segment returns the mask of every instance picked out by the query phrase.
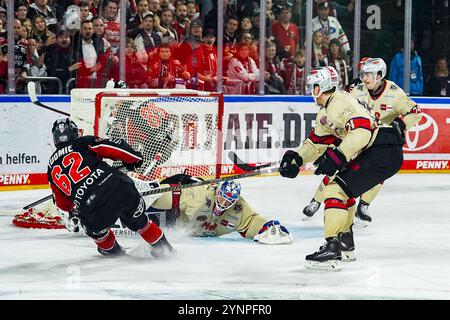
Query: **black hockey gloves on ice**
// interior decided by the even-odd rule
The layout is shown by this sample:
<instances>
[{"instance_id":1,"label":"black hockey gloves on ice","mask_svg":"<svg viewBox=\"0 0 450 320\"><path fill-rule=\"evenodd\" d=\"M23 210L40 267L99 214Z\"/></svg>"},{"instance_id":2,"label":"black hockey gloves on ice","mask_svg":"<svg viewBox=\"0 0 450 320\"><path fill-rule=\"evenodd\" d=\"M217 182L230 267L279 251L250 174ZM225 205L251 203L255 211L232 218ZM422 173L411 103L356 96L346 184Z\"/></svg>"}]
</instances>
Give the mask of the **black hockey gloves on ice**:
<instances>
[{"instance_id":1,"label":"black hockey gloves on ice","mask_svg":"<svg viewBox=\"0 0 450 320\"><path fill-rule=\"evenodd\" d=\"M338 148L332 148L328 147L326 150L314 163L317 167L314 174L318 175L323 174L330 176L332 176L338 171L342 170L346 166L347 162L345 155L340 152Z\"/></svg>"},{"instance_id":2,"label":"black hockey gloves on ice","mask_svg":"<svg viewBox=\"0 0 450 320\"><path fill-rule=\"evenodd\" d=\"M303 164L303 160L296 151L288 150L284 155L280 164L280 174L284 177L290 178L294 178L298 175L300 168ZM292 162L295 161L295 163Z\"/></svg>"}]
</instances>

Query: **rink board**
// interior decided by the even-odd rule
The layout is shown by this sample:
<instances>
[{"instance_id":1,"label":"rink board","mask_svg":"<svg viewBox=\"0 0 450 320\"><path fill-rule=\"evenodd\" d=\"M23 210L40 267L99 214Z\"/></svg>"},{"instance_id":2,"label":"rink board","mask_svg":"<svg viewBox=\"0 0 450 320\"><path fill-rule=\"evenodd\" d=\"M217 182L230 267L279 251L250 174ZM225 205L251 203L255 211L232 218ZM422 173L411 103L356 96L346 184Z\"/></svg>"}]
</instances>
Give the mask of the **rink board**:
<instances>
[{"instance_id":1,"label":"rink board","mask_svg":"<svg viewBox=\"0 0 450 320\"><path fill-rule=\"evenodd\" d=\"M241 173L226 156L229 151L234 151L243 159L252 163L279 161L286 150L298 148L314 126L317 109L310 97L292 96L226 96L223 121L223 146L222 175ZM62 115L38 107L30 103L27 96L16 95L14 96L0 96L0 134L1 138L0 151L0 190L39 188L47 186L46 167L48 159L54 149L51 133L51 124ZM442 98L413 98L423 110L425 115L420 124L409 131L405 147L405 160L402 167L402 172L432 173L450 173L450 99ZM70 112L70 96L43 96L39 99L50 106L65 112ZM305 170L308 174L314 168L308 165Z\"/></svg>"}]
</instances>

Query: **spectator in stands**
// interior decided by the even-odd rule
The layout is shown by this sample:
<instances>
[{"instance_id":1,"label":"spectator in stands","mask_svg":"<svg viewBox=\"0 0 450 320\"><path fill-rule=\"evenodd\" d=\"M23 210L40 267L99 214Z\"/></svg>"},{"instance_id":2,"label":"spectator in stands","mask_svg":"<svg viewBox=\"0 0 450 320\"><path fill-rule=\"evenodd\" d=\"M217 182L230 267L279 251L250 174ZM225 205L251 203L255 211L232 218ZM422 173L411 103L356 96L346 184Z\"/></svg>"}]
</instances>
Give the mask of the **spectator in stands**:
<instances>
[{"instance_id":1,"label":"spectator in stands","mask_svg":"<svg viewBox=\"0 0 450 320\"><path fill-rule=\"evenodd\" d=\"M323 32L325 45L328 46L329 42L333 39L338 39L340 45L340 49L347 63L348 59L351 55L350 47L348 39L345 33L338 20L334 17L330 16L330 5L328 1L323 1L318 4L317 10L318 16L313 19L312 24L312 28L313 32L318 31Z\"/></svg>"},{"instance_id":2,"label":"spectator in stands","mask_svg":"<svg viewBox=\"0 0 450 320\"><path fill-rule=\"evenodd\" d=\"M450 97L450 76L448 64L446 57L442 57L438 58L435 65L433 74L427 83L427 94L431 96L442 97Z\"/></svg>"},{"instance_id":3,"label":"spectator in stands","mask_svg":"<svg viewBox=\"0 0 450 320\"><path fill-rule=\"evenodd\" d=\"M340 77L339 81L339 85L338 90L344 91L348 83L348 76L347 65L344 59L341 57L340 44L339 40L333 38L330 42L327 56L324 59L324 61L327 66L332 66L336 70Z\"/></svg>"},{"instance_id":4,"label":"spectator in stands","mask_svg":"<svg viewBox=\"0 0 450 320\"><path fill-rule=\"evenodd\" d=\"M29 54L28 65L27 70L28 68L27 76L32 77L46 77L47 75L46 67L44 63L45 53L46 52L38 53L37 46L37 42L35 38L30 37L26 40L28 40L28 48ZM36 93L41 94L42 92L42 87L45 90L47 83L36 82Z\"/></svg>"},{"instance_id":5,"label":"spectator in stands","mask_svg":"<svg viewBox=\"0 0 450 320\"><path fill-rule=\"evenodd\" d=\"M190 22L187 18L187 9L186 5L182 4L178 4L176 8L175 15L175 19L172 23L172 27L176 30L178 40L180 43L186 39L188 34L190 23Z\"/></svg>"},{"instance_id":6,"label":"spectator in stands","mask_svg":"<svg viewBox=\"0 0 450 320\"><path fill-rule=\"evenodd\" d=\"M61 6L59 2L62 2L59 0L48 0L47 3L48 5L52 10L55 14L56 18L58 22L62 21L62 18L64 14L65 10L66 9L62 6ZM76 1L79 2L79 0Z\"/></svg>"},{"instance_id":7,"label":"spectator in stands","mask_svg":"<svg viewBox=\"0 0 450 320\"><path fill-rule=\"evenodd\" d=\"M266 20L266 38L270 38L272 35L272 24L276 22L276 18L274 13L272 10L272 0L266 0L266 6L265 10Z\"/></svg>"},{"instance_id":8,"label":"spectator in stands","mask_svg":"<svg viewBox=\"0 0 450 320\"><path fill-rule=\"evenodd\" d=\"M80 62L80 66L76 71L76 87L81 88L87 88L91 87L94 88L100 86L97 75L101 73L106 63L106 56L104 50L104 43L99 37L93 37L93 25L92 21L83 21L81 24L80 35L82 36L78 38L78 42L74 44L73 61Z\"/></svg>"},{"instance_id":9,"label":"spectator in stands","mask_svg":"<svg viewBox=\"0 0 450 320\"><path fill-rule=\"evenodd\" d=\"M47 67L47 75L50 76L59 78L64 86L67 83L69 79L73 77L74 72L81 66L81 62L74 62L71 53L71 40L69 32L65 29L58 31L55 44L51 45L46 52L44 62ZM50 93L54 94L58 92L57 84L54 82L48 82L46 93Z\"/></svg>"},{"instance_id":10,"label":"spectator in stands","mask_svg":"<svg viewBox=\"0 0 450 320\"><path fill-rule=\"evenodd\" d=\"M98 38L102 39L103 45L104 43L104 48L103 50L108 57L111 55L111 46L109 42L105 39L104 34L105 34L104 23L103 18L97 16L92 19L94 35L95 34Z\"/></svg>"},{"instance_id":11,"label":"spectator in stands","mask_svg":"<svg viewBox=\"0 0 450 320\"><path fill-rule=\"evenodd\" d=\"M294 53L293 59L284 59L282 62L282 72L287 93L291 95L305 95L305 72L304 67L306 59L305 51L304 49L300 49Z\"/></svg>"},{"instance_id":12,"label":"spectator in stands","mask_svg":"<svg viewBox=\"0 0 450 320\"><path fill-rule=\"evenodd\" d=\"M3 20L0 20L0 37L2 37L6 39L7 37L7 31L4 27L4 24ZM26 28L24 27L27 33L28 35L28 32Z\"/></svg>"},{"instance_id":13,"label":"spectator in stands","mask_svg":"<svg viewBox=\"0 0 450 320\"><path fill-rule=\"evenodd\" d=\"M32 23L32 28L31 37L37 40L37 46L39 54L45 51L51 45L55 43L56 39L56 35L48 29L45 18L39 14L34 16Z\"/></svg>"},{"instance_id":14,"label":"spectator in stands","mask_svg":"<svg viewBox=\"0 0 450 320\"><path fill-rule=\"evenodd\" d=\"M137 35L143 28L143 14L149 11L149 9L148 0L141 0L137 2L137 11L135 15L129 19L127 23L128 31L128 37L132 38L134 39Z\"/></svg>"},{"instance_id":15,"label":"spectator in stands","mask_svg":"<svg viewBox=\"0 0 450 320\"><path fill-rule=\"evenodd\" d=\"M157 47L161 44L161 37L154 28L154 14L150 11L143 14L143 28L136 37L134 41L136 46L137 51L137 55L140 61L143 65L147 65L152 59L155 56Z\"/></svg>"},{"instance_id":16,"label":"spectator in stands","mask_svg":"<svg viewBox=\"0 0 450 320\"><path fill-rule=\"evenodd\" d=\"M277 46L277 52L280 58L286 58L290 59L293 55L295 51L299 49L300 38L298 28L296 25L290 22L292 16L291 9L285 5L280 11L277 23L276 21L272 26L272 35L274 36Z\"/></svg>"},{"instance_id":17,"label":"spectator in stands","mask_svg":"<svg viewBox=\"0 0 450 320\"><path fill-rule=\"evenodd\" d=\"M422 61L420 57L415 49L415 39L416 38L412 37L411 42L411 51L410 74L410 86L409 90L411 95L420 96L423 94L423 76ZM391 62L390 68L389 79L407 91L404 87L404 54L402 48L401 52L396 54Z\"/></svg>"},{"instance_id":18,"label":"spectator in stands","mask_svg":"<svg viewBox=\"0 0 450 320\"><path fill-rule=\"evenodd\" d=\"M16 18L20 20L21 24L22 23L27 19L28 8L28 5L25 3L20 3L16 8L15 14Z\"/></svg>"},{"instance_id":19,"label":"spectator in stands","mask_svg":"<svg viewBox=\"0 0 450 320\"><path fill-rule=\"evenodd\" d=\"M245 32L240 34L239 44L242 44L247 45L250 51L250 56L256 64L258 68L259 64L259 49L256 45L253 38L252 34L247 32Z\"/></svg>"},{"instance_id":20,"label":"spectator in stands","mask_svg":"<svg viewBox=\"0 0 450 320\"><path fill-rule=\"evenodd\" d=\"M217 34L217 27L218 15L217 17L218 9L218 3L217 1L213 1L213 7L207 13L202 11L202 15L205 15L205 20L204 18L205 23L204 27L214 29ZM224 24L225 25L230 17L237 17L238 15L235 9L234 10L234 6L229 3L229 0L224 0L223 3L223 10L224 14L223 18Z\"/></svg>"},{"instance_id":21,"label":"spectator in stands","mask_svg":"<svg viewBox=\"0 0 450 320\"><path fill-rule=\"evenodd\" d=\"M125 82L126 82L129 88L147 88L147 73L145 69L140 62L138 56L136 55L137 49L133 39L127 37L126 44L126 78Z\"/></svg>"},{"instance_id":22,"label":"spectator in stands","mask_svg":"<svg viewBox=\"0 0 450 320\"><path fill-rule=\"evenodd\" d=\"M204 91L217 91L217 54L216 49L214 46L216 39L215 31L212 29L205 29L203 32L202 42L199 48L195 50L190 60L189 69L188 69L191 75L198 78L199 85L197 89Z\"/></svg>"},{"instance_id":23,"label":"spectator in stands","mask_svg":"<svg viewBox=\"0 0 450 320\"><path fill-rule=\"evenodd\" d=\"M252 39L259 37L259 32L257 33L254 28L251 18L247 17L243 17L240 22L239 34L248 33L249 33L252 35Z\"/></svg>"},{"instance_id":24,"label":"spectator in stands","mask_svg":"<svg viewBox=\"0 0 450 320\"><path fill-rule=\"evenodd\" d=\"M5 38L0 38L0 94L2 94L6 93L8 77L8 67L7 46L7 42Z\"/></svg>"},{"instance_id":25,"label":"spectator in stands","mask_svg":"<svg viewBox=\"0 0 450 320\"><path fill-rule=\"evenodd\" d=\"M266 61L265 66L265 94L285 94L286 92L285 88L284 81L280 73L282 68L281 63L279 59L276 54L277 51L276 44L270 41L267 41L265 47L265 57Z\"/></svg>"},{"instance_id":26,"label":"spectator in stands","mask_svg":"<svg viewBox=\"0 0 450 320\"><path fill-rule=\"evenodd\" d=\"M174 38L178 43L178 35L176 30L172 27L173 17L173 11L168 8L162 9L161 14L161 15L159 24L155 25L156 29L161 33L163 37L167 37L166 36Z\"/></svg>"},{"instance_id":27,"label":"spectator in stands","mask_svg":"<svg viewBox=\"0 0 450 320\"><path fill-rule=\"evenodd\" d=\"M291 0L275 0L273 3L272 7L272 11L274 12L275 17L279 16L282 10L287 7L288 8L291 10L292 10L294 6L294 2Z\"/></svg>"},{"instance_id":28,"label":"spectator in stands","mask_svg":"<svg viewBox=\"0 0 450 320\"><path fill-rule=\"evenodd\" d=\"M111 47L111 51L113 55L116 55L119 47L120 41L120 23L118 20L118 4L113 0L108 0L104 2L105 4L102 17L104 21L105 35L105 39L110 43Z\"/></svg>"},{"instance_id":29,"label":"spectator in stands","mask_svg":"<svg viewBox=\"0 0 450 320\"><path fill-rule=\"evenodd\" d=\"M237 31L239 23L237 17L230 17L226 23L225 30L223 36L223 46L224 50L223 59L223 70L224 70L223 74L225 74L228 69L228 64L231 59L236 54L238 41L237 36Z\"/></svg>"},{"instance_id":30,"label":"spectator in stands","mask_svg":"<svg viewBox=\"0 0 450 320\"><path fill-rule=\"evenodd\" d=\"M324 45L324 36L320 30L313 32L313 39L312 62L312 67L314 68L326 66L326 62L325 64L324 59L325 58L328 52L328 48Z\"/></svg>"},{"instance_id":31,"label":"spectator in stands","mask_svg":"<svg viewBox=\"0 0 450 320\"><path fill-rule=\"evenodd\" d=\"M240 94L255 94L259 77L259 70L256 65L255 61L250 57L250 47L245 44L239 44L238 46L236 55L231 60L228 66L228 70L227 75L230 79L240 80L242 83L241 90Z\"/></svg>"},{"instance_id":32,"label":"spectator in stands","mask_svg":"<svg viewBox=\"0 0 450 320\"><path fill-rule=\"evenodd\" d=\"M189 36L182 42L177 50L176 55L176 59L180 61L183 66L187 66L186 65L192 54L200 45L202 41L202 35L203 29L200 20L196 19L190 23L190 29Z\"/></svg>"},{"instance_id":33,"label":"spectator in stands","mask_svg":"<svg viewBox=\"0 0 450 320\"><path fill-rule=\"evenodd\" d=\"M184 82L190 78L190 74L183 67L180 62L172 57L171 48L166 44L161 44L157 50L157 53L150 63L148 70L148 86L151 88L175 88L180 80Z\"/></svg>"},{"instance_id":34,"label":"spectator in stands","mask_svg":"<svg viewBox=\"0 0 450 320\"><path fill-rule=\"evenodd\" d=\"M32 29L32 24L31 20L27 18L26 20L22 22L22 27L23 25L26 29L27 27L28 35L31 35Z\"/></svg>"},{"instance_id":35,"label":"spectator in stands","mask_svg":"<svg viewBox=\"0 0 450 320\"><path fill-rule=\"evenodd\" d=\"M149 11L151 11L154 15L155 16L159 16L160 10L160 1L158 0L149 0L148 4L149 6Z\"/></svg>"},{"instance_id":36,"label":"spectator in stands","mask_svg":"<svg viewBox=\"0 0 450 320\"><path fill-rule=\"evenodd\" d=\"M35 16L39 14L39 15L43 16L46 22L48 29L54 33L57 31L57 27L58 21L56 14L48 4L47 0L36 0L31 4L28 9L27 17L32 21L33 21Z\"/></svg>"},{"instance_id":37,"label":"spectator in stands","mask_svg":"<svg viewBox=\"0 0 450 320\"><path fill-rule=\"evenodd\" d=\"M198 19L200 15L198 11L197 13L197 6L195 2L195 0L188 0L187 2L186 0L187 14L187 18L191 21L194 19Z\"/></svg>"}]
</instances>

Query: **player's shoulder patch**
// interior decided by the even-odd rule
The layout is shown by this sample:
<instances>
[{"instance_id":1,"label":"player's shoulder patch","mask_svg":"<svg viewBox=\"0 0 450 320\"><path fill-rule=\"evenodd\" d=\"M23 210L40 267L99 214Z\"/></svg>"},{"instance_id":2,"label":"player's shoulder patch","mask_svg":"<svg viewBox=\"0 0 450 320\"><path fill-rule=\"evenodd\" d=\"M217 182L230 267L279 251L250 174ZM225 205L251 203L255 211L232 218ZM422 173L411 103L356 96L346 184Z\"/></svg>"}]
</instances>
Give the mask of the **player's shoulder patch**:
<instances>
[{"instance_id":1,"label":"player's shoulder patch","mask_svg":"<svg viewBox=\"0 0 450 320\"><path fill-rule=\"evenodd\" d=\"M390 90L397 90L398 88L398 87L395 83L391 83L390 86Z\"/></svg>"},{"instance_id":2,"label":"player's shoulder patch","mask_svg":"<svg viewBox=\"0 0 450 320\"><path fill-rule=\"evenodd\" d=\"M364 84L360 84L358 85L357 85L356 89L360 91L363 91L364 89Z\"/></svg>"}]
</instances>

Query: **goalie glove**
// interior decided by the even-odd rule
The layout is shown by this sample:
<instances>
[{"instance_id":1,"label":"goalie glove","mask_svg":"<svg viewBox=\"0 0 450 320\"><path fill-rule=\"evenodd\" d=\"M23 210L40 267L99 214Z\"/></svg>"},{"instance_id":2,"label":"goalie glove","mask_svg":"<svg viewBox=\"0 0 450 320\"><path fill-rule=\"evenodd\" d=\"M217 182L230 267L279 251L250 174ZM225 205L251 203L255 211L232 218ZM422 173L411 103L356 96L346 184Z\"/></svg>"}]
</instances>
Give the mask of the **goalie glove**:
<instances>
[{"instance_id":1,"label":"goalie glove","mask_svg":"<svg viewBox=\"0 0 450 320\"><path fill-rule=\"evenodd\" d=\"M293 242L293 239L286 227L282 226L279 221L275 220L271 220L266 222L256 235L254 236L254 240L260 243L265 244L289 244Z\"/></svg>"}]
</instances>

